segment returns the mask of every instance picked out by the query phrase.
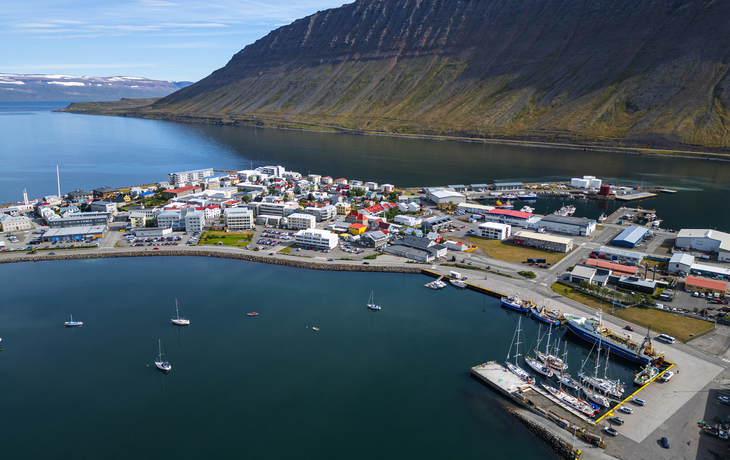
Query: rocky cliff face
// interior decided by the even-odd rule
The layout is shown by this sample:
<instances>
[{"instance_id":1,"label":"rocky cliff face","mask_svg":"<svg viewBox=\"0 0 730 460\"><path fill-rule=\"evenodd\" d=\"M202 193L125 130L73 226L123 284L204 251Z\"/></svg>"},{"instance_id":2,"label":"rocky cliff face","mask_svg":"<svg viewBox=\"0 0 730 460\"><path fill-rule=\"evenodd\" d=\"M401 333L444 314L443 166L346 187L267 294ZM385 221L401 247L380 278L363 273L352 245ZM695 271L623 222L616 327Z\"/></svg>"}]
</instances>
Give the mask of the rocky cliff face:
<instances>
[{"instance_id":1,"label":"rocky cliff face","mask_svg":"<svg viewBox=\"0 0 730 460\"><path fill-rule=\"evenodd\" d=\"M226 66L199 82L162 99L147 109L148 115L261 115L275 118L377 131L605 142L660 147L694 146L730 150L730 76L730 1L709 0L359 0L354 3L318 13L278 29L237 53Z\"/></svg>"}]
</instances>

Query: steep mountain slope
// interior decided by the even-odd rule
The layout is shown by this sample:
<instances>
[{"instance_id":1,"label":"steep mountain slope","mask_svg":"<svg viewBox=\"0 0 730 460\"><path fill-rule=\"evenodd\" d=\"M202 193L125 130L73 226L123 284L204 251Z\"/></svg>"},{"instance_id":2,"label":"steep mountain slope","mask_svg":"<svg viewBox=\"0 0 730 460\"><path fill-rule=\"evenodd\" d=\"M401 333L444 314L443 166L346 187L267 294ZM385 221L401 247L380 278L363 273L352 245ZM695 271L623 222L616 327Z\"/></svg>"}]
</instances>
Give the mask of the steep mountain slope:
<instances>
[{"instance_id":1,"label":"steep mountain slope","mask_svg":"<svg viewBox=\"0 0 730 460\"><path fill-rule=\"evenodd\" d=\"M278 29L237 53L227 65L199 82L162 99L145 109L146 116L173 117L212 117L230 121L242 114L376 131L602 142L614 144L729 150L730 106L730 1L709 0L359 0L354 3L318 13Z\"/></svg>"},{"instance_id":2,"label":"steep mountain slope","mask_svg":"<svg viewBox=\"0 0 730 460\"><path fill-rule=\"evenodd\" d=\"M140 77L101 77L33 74L29 75L2 73L0 77L0 101L6 100L19 101L56 101L89 99L94 100L116 100L120 98L145 98L165 96L193 83L188 82L158 81Z\"/></svg>"}]
</instances>

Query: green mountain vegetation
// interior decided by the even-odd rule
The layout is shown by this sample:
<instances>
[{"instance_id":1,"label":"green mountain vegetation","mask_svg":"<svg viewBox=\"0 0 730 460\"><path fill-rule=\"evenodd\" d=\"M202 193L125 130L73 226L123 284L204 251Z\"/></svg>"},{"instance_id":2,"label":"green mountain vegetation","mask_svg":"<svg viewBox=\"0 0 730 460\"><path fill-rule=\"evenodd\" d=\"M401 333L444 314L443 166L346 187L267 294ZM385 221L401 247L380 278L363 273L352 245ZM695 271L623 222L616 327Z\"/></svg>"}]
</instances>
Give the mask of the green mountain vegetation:
<instances>
[{"instance_id":1,"label":"green mountain vegetation","mask_svg":"<svg viewBox=\"0 0 730 460\"><path fill-rule=\"evenodd\" d=\"M322 11L275 30L236 54L228 64L204 79L146 106L109 112L131 116L235 124L284 125L322 129L341 129L388 133L438 135L723 152L730 152L730 75L730 2L718 0L360 0L339 8ZM78 106L70 110L88 110Z\"/></svg>"}]
</instances>

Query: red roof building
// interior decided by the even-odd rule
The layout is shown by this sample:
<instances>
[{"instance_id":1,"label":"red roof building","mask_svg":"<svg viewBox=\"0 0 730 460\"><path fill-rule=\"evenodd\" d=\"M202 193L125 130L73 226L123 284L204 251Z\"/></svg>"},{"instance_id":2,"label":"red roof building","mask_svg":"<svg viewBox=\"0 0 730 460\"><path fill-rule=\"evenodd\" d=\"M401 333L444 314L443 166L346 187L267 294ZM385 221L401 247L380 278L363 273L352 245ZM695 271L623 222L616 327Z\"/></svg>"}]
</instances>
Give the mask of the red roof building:
<instances>
[{"instance_id":1,"label":"red roof building","mask_svg":"<svg viewBox=\"0 0 730 460\"><path fill-rule=\"evenodd\" d=\"M726 282L690 276L688 276L685 282L685 288L691 290L702 292L718 293L724 295L727 290L727 284Z\"/></svg>"},{"instance_id":2,"label":"red roof building","mask_svg":"<svg viewBox=\"0 0 730 460\"><path fill-rule=\"evenodd\" d=\"M617 264L609 262L603 260L593 259L589 259L585 262L585 266L586 265L599 268L607 269L618 275L624 275L631 276L635 275L639 268L630 266Z\"/></svg>"},{"instance_id":3,"label":"red roof building","mask_svg":"<svg viewBox=\"0 0 730 460\"><path fill-rule=\"evenodd\" d=\"M197 193L202 192L202 188L199 186L186 186L176 189L170 189L163 192L165 194L169 197L180 197Z\"/></svg>"},{"instance_id":4,"label":"red roof building","mask_svg":"<svg viewBox=\"0 0 730 460\"><path fill-rule=\"evenodd\" d=\"M503 209L494 209L487 212L487 215L500 216L505 216L513 218L524 219L528 219L534 215L534 214L511 210Z\"/></svg>"}]
</instances>

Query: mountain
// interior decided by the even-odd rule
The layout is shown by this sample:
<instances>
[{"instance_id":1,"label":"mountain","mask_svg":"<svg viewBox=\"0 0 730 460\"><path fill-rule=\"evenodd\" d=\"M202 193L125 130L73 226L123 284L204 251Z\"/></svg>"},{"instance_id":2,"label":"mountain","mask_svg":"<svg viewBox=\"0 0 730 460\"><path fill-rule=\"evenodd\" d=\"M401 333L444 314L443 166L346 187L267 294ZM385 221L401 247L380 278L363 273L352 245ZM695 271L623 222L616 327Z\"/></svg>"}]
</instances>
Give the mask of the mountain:
<instances>
[{"instance_id":1,"label":"mountain","mask_svg":"<svg viewBox=\"0 0 730 460\"><path fill-rule=\"evenodd\" d=\"M143 98L162 97L192 84L192 82L159 81L138 77L99 77L56 75L24 75L1 73L0 78L0 101L57 100L57 101L87 99L94 100L115 100L121 98Z\"/></svg>"},{"instance_id":2,"label":"mountain","mask_svg":"<svg viewBox=\"0 0 730 460\"><path fill-rule=\"evenodd\" d=\"M201 81L126 115L233 124L250 122L252 116L283 124L287 122L375 132L483 137L730 152L730 75L730 2L715 0L360 0L339 8L322 11L278 29L238 52L226 65Z\"/></svg>"}]
</instances>

